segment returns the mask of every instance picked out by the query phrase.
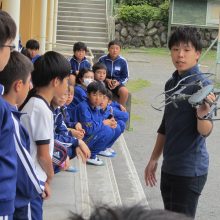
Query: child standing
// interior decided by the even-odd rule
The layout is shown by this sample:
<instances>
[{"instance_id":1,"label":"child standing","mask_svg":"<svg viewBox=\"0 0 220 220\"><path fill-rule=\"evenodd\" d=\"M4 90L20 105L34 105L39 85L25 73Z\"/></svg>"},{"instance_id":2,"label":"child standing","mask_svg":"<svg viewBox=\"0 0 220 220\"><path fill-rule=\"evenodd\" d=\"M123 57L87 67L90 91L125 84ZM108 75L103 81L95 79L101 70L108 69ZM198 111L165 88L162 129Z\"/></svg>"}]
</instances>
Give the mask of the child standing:
<instances>
[{"instance_id":1,"label":"child standing","mask_svg":"<svg viewBox=\"0 0 220 220\"><path fill-rule=\"evenodd\" d=\"M13 217L15 219L28 219L28 205L32 199L35 199L39 195L43 193L43 187L40 183L37 177L33 161L29 153L30 151L30 142L29 137L27 132L24 128L20 123L21 113L17 111L17 106L21 105L25 99L28 93L30 86L31 73L33 70L33 65L29 59L17 51L13 51L10 58L8 63L0 75L0 82L4 85L5 91L3 97L8 103L8 107L11 111L15 127L15 142L17 154L17 173L20 175L17 175L16 193L15 206L15 211Z\"/></svg>"},{"instance_id":2,"label":"child standing","mask_svg":"<svg viewBox=\"0 0 220 220\"><path fill-rule=\"evenodd\" d=\"M51 195L50 186L54 173L52 163L52 157L54 145L54 138L53 127L54 129L53 113L50 106L52 100L55 95L62 96L67 91L69 73L71 69L68 61L60 54L53 51L49 51L37 59L34 64L34 70L32 74L33 89L30 91L25 103L21 107L23 114L21 118L21 122L28 131L30 135L30 151L36 167L38 177L45 185L45 194L44 199L47 199ZM43 212L42 207L43 201L40 196L31 201L31 213L32 219L41 220Z\"/></svg>"},{"instance_id":3,"label":"child standing","mask_svg":"<svg viewBox=\"0 0 220 220\"><path fill-rule=\"evenodd\" d=\"M14 209L14 205L16 190L17 166L17 158L14 141L13 137L14 127L13 121L11 117L11 113L6 102L2 97L4 90L4 86L0 83L0 147L0 208L0 219L7 219L11 220L13 215ZM0 72L4 69L9 60L11 51L15 48L12 43L16 35L16 25L14 21L8 13L4 11L0 10Z\"/></svg>"},{"instance_id":4,"label":"child standing","mask_svg":"<svg viewBox=\"0 0 220 220\"><path fill-rule=\"evenodd\" d=\"M72 70L70 77L71 84L75 85L75 78L79 72L82 68L90 69L91 68L91 64L90 63L85 56L87 51L87 47L85 43L81 42L76 42L73 47L73 56L70 60L70 62Z\"/></svg>"},{"instance_id":5,"label":"child standing","mask_svg":"<svg viewBox=\"0 0 220 220\"><path fill-rule=\"evenodd\" d=\"M108 43L108 54L101 57L100 56L99 62L105 64L107 68L107 75L106 82L108 87L113 93L119 97L119 103L125 106L128 98L128 90L125 86L125 85L128 80L129 74L127 61L121 55L120 57L121 46L120 42L116 40L114 40Z\"/></svg>"}]
</instances>

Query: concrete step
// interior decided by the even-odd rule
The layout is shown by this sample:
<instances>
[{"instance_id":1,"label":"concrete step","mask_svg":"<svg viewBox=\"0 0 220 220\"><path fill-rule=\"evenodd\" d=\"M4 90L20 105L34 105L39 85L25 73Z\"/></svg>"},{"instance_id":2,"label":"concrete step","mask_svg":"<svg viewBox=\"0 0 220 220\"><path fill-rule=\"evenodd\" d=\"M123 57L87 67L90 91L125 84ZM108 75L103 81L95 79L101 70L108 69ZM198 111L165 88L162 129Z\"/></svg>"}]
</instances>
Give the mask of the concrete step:
<instances>
[{"instance_id":1,"label":"concrete step","mask_svg":"<svg viewBox=\"0 0 220 220\"><path fill-rule=\"evenodd\" d=\"M81 11L83 12L69 11L58 11L58 17L67 16L74 16L81 17L79 16L87 17L85 16L89 17L100 18L104 18L106 17L105 12L87 12Z\"/></svg>"},{"instance_id":2,"label":"concrete step","mask_svg":"<svg viewBox=\"0 0 220 220\"><path fill-rule=\"evenodd\" d=\"M88 217L95 205L100 204L106 204L112 206L142 204L148 207L148 203L132 160L123 136L121 136L118 141L113 145L117 153L117 157L111 159L102 157L106 165L100 167L88 165L84 165L78 160L74 159L74 166L77 166L81 170L77 173L72 173L62 172L56 175L53 181L52 186L53 194L50 200L44 202L44 219L62 220L67 219L70 211L78 213L83 213L84 217Z\"/></svg>"},{"instance_id":3,"label":"concrete step","mask_svg":"<svg viewBox=\"0 0 220 220\"><path fill-rule=\"evenodd\" d=\"M89 41L85 42L88 47L92 49L100 49L98 48L102 49L107 47L107 44L106 43L98 42L94 42ZM62 44L73 45L76 41L59 40L58 40L57 41L58 44Z\"/></svg>"},{"instance_id":4,"label":"concrete step","mask_svg":"<svg viewBox=\"0 0 220 220\"><path fill-rule=\"evenodd\" d=\"M90 36L89 34L87 35L77 35L79 36L73 35L57 35L57 41L61 40L66 41L75 41L73 42L80 41L86 42L90 41L95 42L104 43L108 40L107 39L106 37Z\"/></svg>"},{"instance_id":5,"label":"concrete step","mask_svg":"<svg viewBox=\"0 0 220 220\"><path fill-rule=\"evenodd\" d=\"M108 37L106 32L101 32L87 31L83 30L79 31L71 30L61 30L60 27L57 31L57 36L61 35L65 35L63 34L70 36L83 36L87 35L93 37L104 37L106 40L107 38Z\"/></svg>"},{"instance_id":6,"label":"concrete step","mask_svg":"<svg viewBox=\"0 0 220 220\"><path fill-rule=\"evenodd\" d=\"M89 1L85 2L60 2L58 5L58 7L66 7L77 8L81 8L83 9L84 7L97 8L101 9L105 9L106 5L105 7L105 2L92 2Z\"/></svg>"},{"instance_id":7,"label":"concrete step","mask_svg":"<svg viewBox=\"0 0 220 220\"><path fill-rule=\"evenodd\" d=\"M91 32L95 32L100 33L98 32L103 32L107 34L107 28L105 27L97 27L85 26L77 25L79 26L74 25L76 26L64 25L57 25L57 30L68 31L80 31Z\"/></svg>"},{"instance_id":8,"label":"concrete step","mask_svg":"<svg viewBox=\"0 0 220 220\"><path fill-rule=\"evenodd\" d=\"M104 8L90 7L90 5L86 4L82 7L74 7L62 6L58 6L58 11L68 11L83 12L95 12L97 11L99 13L105 13L105 10L107 9Z\"/></svg>"},{"instance_id":9,"label":"concrete step","mask_svg":"<svg viewBox=\"0 0 220 220\"><path fill-rule=\"evenodd\" d=\"M86 22L95 22L102 23L106 23L106 18L104 17L97 17L99 18L95 17L81 16L65 16L67 15L58 17L58 20L63 21L71 21Z\"/></svg>"},{"instance_id":10,"label":"concrete step","mask_svg":"<svg viewBox=\"0 0 220 220\"><path fill-rule=\"evenodd\" d=\"M105 0L59 0L59 3L65 3L63 2L70 3L74 3L72 2L79 3L83 3L81 2L89 3L102 4L100 3L105 4Z\"/></svg>"},{"instance_id":11,"label":"concrete step","mask_svg":"<svg viewBox=\"0 0 220 220\"><path fill-rule=\"evenodd\" d=\"M89 27L96 27L94 28L99 27L106 28L106 23L102 22L91 22L75 21L67 21L57 20L57 25L61 25L74 26L72 27L76 26Z\"/></svg>"}]
</instances>

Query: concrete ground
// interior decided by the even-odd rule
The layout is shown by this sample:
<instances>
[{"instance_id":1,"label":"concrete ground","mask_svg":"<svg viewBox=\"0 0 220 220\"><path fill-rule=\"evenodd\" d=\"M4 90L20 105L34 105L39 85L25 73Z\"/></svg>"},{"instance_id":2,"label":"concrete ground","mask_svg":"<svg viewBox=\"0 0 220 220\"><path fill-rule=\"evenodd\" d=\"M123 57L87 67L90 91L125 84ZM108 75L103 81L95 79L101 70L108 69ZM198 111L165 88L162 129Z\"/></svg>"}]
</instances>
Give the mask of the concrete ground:
<instances>
[{"instance_id":1,"label":"concrete ground","mask_svg":"<svg viewBox=\"0 0 220 220\"><path fill-rule=\"evenodd\" d=\"M132 94L133 101L132 106L132 114L135 115L134 119L131 123L131 131L126 131L124 136L129 149L143 187L150 207L153 208L163 208L162 200L161 199L159 186L160 180L160 165L158 168L157 175L158 183L156 187L152 188L145 186L144 177L144 170L153 149L155 141L157 129L161 121L162 115L164 113L154 110L151 106L154 97L163 91L164 84L174 70L169 54L155 55L150 55L146 53L134 52L124 54L128 61L130 70L130 80L142 79L150 81L151 86L143 89ZM216 121L214 124L214 129L208 140L208 149L210 156L210 166L208 179L199 201L196 218L200 220L215 220L219 218L220 214L219 204L220 202L220 189L219 185L220 181L220 177L219 173L220 169L220 162L219 157L220 153L219 142L220 138L219 134L220 126L220 121ZM208 68L203 66L203 71L206 72L213 71L213 61L209 61L204 65L208 64Z\"/></svg>"},{"instance_id":2,"label":"concrete ground","mask_svg":"<svg viewBox=\"0 0 220 220\"><path fill-rule=\"evenodd\" d=\"M114 147L118 153L118 157L106 161L106 167L101 168L84 166L80 165L80 172L76 174L62 173L57 176L53 182L53 196L50 201L45 202L46 211L45 214L45 219L61 220L66 218L69 214L67 210L72 210L76 206L75 210L88 210L92 200L95 204L97 197L99 201L112 201L112 204L120 205L138 196L144 200L143 193L147 199L146 206L153 209L163 208L162 199L161 199L159 186L160 180L160 163L157 172L158 185L154 188L146 187L144 180L144 170L152 151L156 136L156 132L161 120L163 112L154 111L150 104L154 101L154 97L164 90L164 84L174 70L169 54L154 55L137 51L124 53L128 61L130 72L130 81L134 81L140 79L149 81L151 85L147 87L132 93L132 104L131 109L132 113L130 129L124 133L124 138L119 140ZM214 122L214 129L211 135L208 139L208 150L210 154L210 166L208 180L200 198L197 213L196 219L201 220L214 220L219 219L220 213L219 205L220 201L219 197L220 193L220 177L219 173L220 169L220 162L219 157L220 153L218 133L220 129L220 121ZM104 190L102 183L105 187L107 183L111 185ZM131 192L133 188L133 195L128 195L129 189ZM83 200L82 207L77 205ZM111 187L114 193L111 194L110 189ZM140 180L140 186L139 184L138 176ZM93 181L91 177L95 177ZM105 190L105 194L101 193Z\"/></svg>"}]
</instances>

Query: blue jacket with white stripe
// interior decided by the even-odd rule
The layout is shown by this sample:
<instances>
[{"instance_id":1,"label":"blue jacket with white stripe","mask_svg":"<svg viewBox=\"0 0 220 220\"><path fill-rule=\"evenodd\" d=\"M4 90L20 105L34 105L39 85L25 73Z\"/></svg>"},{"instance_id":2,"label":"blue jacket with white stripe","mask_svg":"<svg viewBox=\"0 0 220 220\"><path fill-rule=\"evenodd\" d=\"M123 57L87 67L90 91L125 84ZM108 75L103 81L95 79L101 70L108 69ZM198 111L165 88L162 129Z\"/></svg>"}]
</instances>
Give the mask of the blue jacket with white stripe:
<instances>
[{"instance_id":1,"label":"blue jacket with white stripe","mask_svg":"<svg viewBox=\"0 0 220 220\"><path fill-rule=\"evenodd\" d=\"M54 110L54 121L55 125L54 130L54 139L55 139L63 143L65 143L66 146L71 146L75 148L76 147L79 145L78 140L77 138L73 137L71 132L69 131L68 130L66 125L64 121L62 112L60 111L60 107L58 107L58 108Z\"/></svg>"},{"instance_id":2,"label":"blue jacket with white stripe","mask_svg":"<svg viewBox=\"0 0 220 220\"><path fill-rule=\"evenodd\" d=\"M0 84L0 139L0 216L12 215L14 211L14 204L16 192L17 169L17 158L15 144L13 136L14 130L14 126L10 111L8 107L8 104L1 96L5 88Z\"/></svg>"},{"instance_id":3,"label":"blue jacket with white stripe","mask_svg":"<svg viewBox=\"0 0 220 220\"><path fill-rule=\"evenodd\" d=\"M81 62L78 62L76 58L75 57L74 55L70 60L70 62L72 70L72 74L76 74L76 71L78 71L84 68L90 69L91 68L91 64L90 63L85 56Z\"/></svg>"},{"instance_id":4,"label":"blue jacket with white stripe","mask_svg":"<svg viewBox=\"0 0 220 220\"><path fill-rule=\"evenodd\" d=\"M115 79L121 83L119 84L123 84L123 85L128 81L129 75L128 66L127 61L123 57L119 55L115 60L112 60L109 55L102 55L104 56L100 57L99 62L105 64L107 68L107 78L111 79Z\"/></svg>"}]
</instances>

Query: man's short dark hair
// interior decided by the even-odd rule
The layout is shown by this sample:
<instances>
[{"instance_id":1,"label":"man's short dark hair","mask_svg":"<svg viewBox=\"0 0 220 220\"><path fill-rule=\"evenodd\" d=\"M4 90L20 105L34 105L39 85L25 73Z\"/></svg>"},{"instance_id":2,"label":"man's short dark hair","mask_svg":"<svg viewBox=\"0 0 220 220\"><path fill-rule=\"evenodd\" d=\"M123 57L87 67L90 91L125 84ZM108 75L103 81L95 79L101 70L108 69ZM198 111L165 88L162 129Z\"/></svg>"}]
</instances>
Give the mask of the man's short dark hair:
<instances>
[{"instance_id":1,"label":"man's short dark hair","mask_svg":"<svg viewBox=\"0 0 220 220\"><path fill-rule=\"evenodd\" d=\"M26 44L26 48L29 49L35 50L39 50L40 46L38 41L34 39L31 39L27 41Z\"/></svg>"},{"instance_id":2,"label":"man's short dark hair","mask_svg":"<svg viewBox=\"0 0 220 220\"><path fill-rule=\"evenodd\" d=\"M96 81L94 81L90 83L87 87L87 93L89 94L99 92L104 95L106 95L106 89L102 82Z\"/></svg>"},{"instance_id":3,"label":"man's short dark hair","mask_svg":"<svg viewBox=\"0 0 220 220\"><path fill-rule=\"evenodd\" d=\"M95 208L95 209L89 218L86 219L90 220L146 220L191 220L193 219L185 216L185 215L165 210L150 210L145 207L145 206L135 205L137 206L127 207L115 207L111 208L107 206L102 206ZM74 215L68 219L72 220L85 220L82 216L75 214L72 214Z\"/></svg>"},{"instance_id":4,"label":"man's short dark hair","mask_svg":"<svg viewBox=\"0 0 220 220\"><path fill-rule=\"evenodd\" d=\"M6 42L6 41L10 40L14 40L16 35L16 31L17 31L16 25L14 21L10 15L7 12L0 10L0 49Z\"/></svg>"},{"instance_id":5,"label":"man's short dark hair","mask_svg":"<svg viewBox=\"0 0 220 220\"><path fill-rule=\"evenodd\" d=\"M107 72L107 68L105 64L101 63L97 62L99 63L95 63L92 68L92 69L94 73L98 70L101 69L105 69Z\"/></svg>"},{"instance_id":6,"label":"man's short dark hair","mask_svg":"<svg viewBox=\"0 0 220 220\"><path fill-rule=\"evenodd\" d=\"M80 51L81 50L85 50L83 51L87 52L87 47L85 43L81 42L76 42L73 46L73 52Z\"/></svg>"},{"instance_id":7,"label":"man's short dark hair","mask_svg":"<svg viewBox=\"0 0 220 220\"><path fill-rule=\"evenodd\" d=\"M5 86L4 87L5 94L7 94L10 90L13 83L17 80L22 80L25 84L29 75L33 70L33 65L32 63L27 57L20 53L16 51L12 51L14 52L11 52L10 58L7 64L3 70L0 74L0 83Z\"/></svg>"},{"instance_id":8,"label":"man's short dark hair","mask_svg":"<svg viewBox=\"0 0 220 220\"><path fill-rule=\"evenodd\" d=\"M196 28L193 27L189 27L181 26L179 27L178 27L174 30L169 39L168 44L169 49L171 50L171 49L174 45L178 45L182 42L187 44L190 43L193 45L196 51L202 51L202 47L201 36L199 32L198 32Z\"/></svg>"},{"instance_id":9,"label":"man's short dark hair","mask_svg":"<svg viewBox=\"0 0 220 220\"><path fill-rule=\"evenodd\" d=\"M121 44L119 40L114 40L110 41L108 45L108 50L112 45L116 45L119 46L121 49Z\"/></svg>"}]
</instances>

